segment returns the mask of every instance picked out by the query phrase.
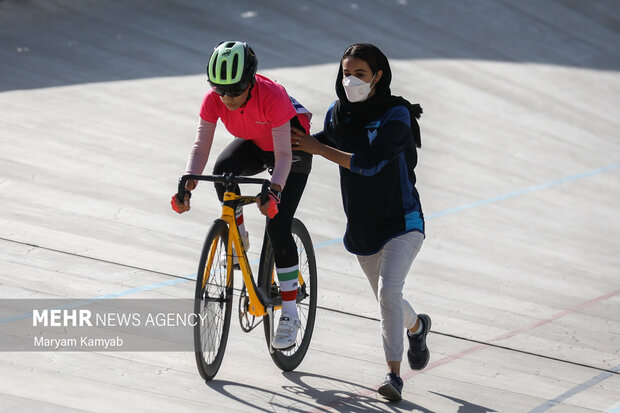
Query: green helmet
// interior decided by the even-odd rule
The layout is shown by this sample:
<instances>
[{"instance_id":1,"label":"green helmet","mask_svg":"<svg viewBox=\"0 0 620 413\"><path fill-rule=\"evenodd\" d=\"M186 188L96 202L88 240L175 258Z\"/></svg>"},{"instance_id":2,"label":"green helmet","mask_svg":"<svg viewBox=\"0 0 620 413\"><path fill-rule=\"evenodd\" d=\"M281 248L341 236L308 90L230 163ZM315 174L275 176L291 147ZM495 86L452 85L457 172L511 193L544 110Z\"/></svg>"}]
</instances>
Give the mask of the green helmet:
<instances>
[{"instance_id":1,"label":"green helmet","mask_svg":"<svg viewBox=\"0 0 620 413\"><path fill-rule=\"evenodd\" d=\"M219 44L212 52L207 68L207 72L210 85L215 88L224 87L232 87L243 90L253 81L257 68L257 59L254 52L247 43L236 41L227 41Z\"/></svg>"}]
</instances>

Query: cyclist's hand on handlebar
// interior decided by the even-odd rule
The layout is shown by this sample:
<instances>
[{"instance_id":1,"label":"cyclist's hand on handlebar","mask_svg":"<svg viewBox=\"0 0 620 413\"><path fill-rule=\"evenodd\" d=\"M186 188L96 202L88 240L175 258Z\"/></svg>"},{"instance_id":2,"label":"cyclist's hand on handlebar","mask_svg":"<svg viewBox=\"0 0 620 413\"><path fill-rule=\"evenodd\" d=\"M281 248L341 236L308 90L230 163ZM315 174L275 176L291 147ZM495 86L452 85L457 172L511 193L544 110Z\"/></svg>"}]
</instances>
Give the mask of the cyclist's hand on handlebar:
<instances>
[{"instance_id":1,"label":"cyclist's hand on handlebar","mask_svg":"<svg viewBox=\"0 0 620 413\"><path fill-rule=\"evenodd\" d=\"M187 191L191 191L195 189L198 181L194 180L187 180L186 184L185 186Z\"/></svg>"},{"instance_id":2,"label":"cyclist's hand on handlebar","mask_svg":"<svg viewBox=\"0 0 620 413\"><path fill-rule=\"evenodd\" d=\"M185 194L183 203L180 202L177 196L179 194L173 194L171 201L171 206L174 211L180 214L189 210L190 210L190 206L191 190L195 189L197 185L197 181L193 180L188 180L186 184L186 188L187 192Z\"/></svg>"},{"instance_id":3,"label":"cyclist's hand on handlebar","mask_svg":"<svg viewBox=\"0 0 620 413\"><path fill-rule=\"evenodd\" d=\"M191 195L190 191L185 193L184 202L180 203L178 199L177 194L174 194L171 199L171 206L174 211L180 214L190 210L190 199Z\"/></svg>"},{"instance_id":4,"label":"cyclist's hand on handlebar","mask_svg":"<svg viewBox=\"0 0 620 413\"><path fill-rule=\"evenodd\" d=\"M260 212L264 215L271 219L277 215L278 211L278 204L280 203L280 199L281 195L279 189L271 187L267 194L267 202L264 204L261 203L260 194L257 197L257 202Z\"/></svg>"}]
</instances>

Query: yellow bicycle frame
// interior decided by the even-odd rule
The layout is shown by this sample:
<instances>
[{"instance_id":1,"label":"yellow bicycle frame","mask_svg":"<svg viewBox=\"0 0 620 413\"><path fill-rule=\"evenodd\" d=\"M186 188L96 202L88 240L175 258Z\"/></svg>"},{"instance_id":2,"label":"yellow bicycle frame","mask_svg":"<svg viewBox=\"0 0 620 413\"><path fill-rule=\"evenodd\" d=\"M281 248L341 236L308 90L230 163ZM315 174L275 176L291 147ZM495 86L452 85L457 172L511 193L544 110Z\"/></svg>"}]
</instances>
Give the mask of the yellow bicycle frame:
<instances>
[{"instance_id":1,"label":"yellow bicycle frame","mask_svg":"<svg viewBox=\"0 0 620 413\"><path fill-rule=\"evenodd\" d=\"M235 211L231 206L227 205L227 201L241 201L243 205L256 202L256 197L243 196L235 194L234 192L225 192L223 198L222 212L221 219L226 222L229 229L228 239L226 249L227 278L226 283L227 287L232 286L232 278L234 274L233 267L233 247L237 253L239 264L241 269L249 300L249 313L256 317L262 317L268 313L258 297L257 291L249 261L244 246L243 248L242 241L235 217ZM203 288L205 287L213 262L215 253L217 249L212 246L203 277ZM299 285L302 286L305 282L299 273ZM281 306L276 306L273 310L277 310ZM219 238L212 242L215 243L219 242ZM274 276L273 272L271 276L273 281Z\"/></svg>"}]
</instances>

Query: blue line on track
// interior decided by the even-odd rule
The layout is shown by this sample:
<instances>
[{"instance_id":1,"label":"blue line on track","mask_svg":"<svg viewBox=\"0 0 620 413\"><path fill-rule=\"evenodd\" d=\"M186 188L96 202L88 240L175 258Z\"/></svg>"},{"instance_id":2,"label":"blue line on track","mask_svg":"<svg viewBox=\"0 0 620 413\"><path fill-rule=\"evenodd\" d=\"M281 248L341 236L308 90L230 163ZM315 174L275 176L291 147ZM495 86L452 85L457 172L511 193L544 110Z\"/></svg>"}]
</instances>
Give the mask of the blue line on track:
<instances>
[{"instance_id":1,"label":"blue line on track","mask_svg":"<svg viewBox=\"0 0 620 413\"><path fill-rule=\"evenodd\" d=\"M178 284L188 281L187 279L179 278L173 279L162 282L134 288L93 298L88 300L84 300L68 303L60 308L62 309L66 309L83 306L84 305L99 300L106 300L136 293L146 291ZM17 315L0 319L0 324L2 324L25 319L32 318L32 313L24 313ZM195 274L191 277L195 278Z\"/></svg>"},{"instance_id":2,"label":"blue line on track","mask_svg":"<svg viewBox=\"0 0 620 413\"><path fill-rule=\"evenodd\" d=\"M433 219L481 206L520 196L566 183L600 174L615 169L620 168L620 162L582 173L569 176L559 179L513 192L460 206L425 216L425 219ZM182 283L189 280L181 278L148 285L135 288L94 298L94 300L110 299L159 288ZM314 245L315 249L328 247L342 242L343 238L338 238L321 242ZM17 316L10 318L0 319L0 324L18 319L24 316ZM194 274L188 277L195 279L196 275Z\"/></svg>"},{"instance_id":3,"label":"blue line on track","mask_svg":"<svg viewBox=\"0 0 620 413\"><path fill-rule=\"evenodd\" d=\"M572 388L560 395L550 400L531 410L529 413L542 413L565 401L571 397L595 386L601 382L613 376L620 371L620 364L610 369L612 372L603 372ZM620 411L620 409L616 410L615 409L607 412L613 412Z\"/></svg>"},{"instance_id":4,"label":"blue line on track","mask_svg":"<svg viewBox=\"0 0 620 413\"><path fill-rule=\"evenodd\" d=\"M431 219L440 217L473 208L486 205L538 191L560 185L566 183L600 174L620 167L620 162L614 164L592 170L579 174L569 176L542 184L533 186L520 190L468 204L463 205L450 209L431 214L425 217L427 219Z\"/></svg>"},{"instance_id":5,"label":"blue line on track","mask_svg":"<svg viewBox=\"0 0 620 413\"><path fill-rule=\"evenodd\" d=\"M578 174L569 176L542 184L533 186L520 190L512 192L480 201L464 205L425 216L425 219L434 219L465 210L520 196L566 183L600 174L615 169L620 168L620 162ZM140 287L122 292L112 294L102 297L113 298L117 296L130 294L137 292L154 289L187 281L183 278L174 282L166 282ZM325 241L314 244L315 249L325 248L337 244L342 243L343 237ZM189 276L195 279L196 274Z\"/></svg>"}]
</instances>

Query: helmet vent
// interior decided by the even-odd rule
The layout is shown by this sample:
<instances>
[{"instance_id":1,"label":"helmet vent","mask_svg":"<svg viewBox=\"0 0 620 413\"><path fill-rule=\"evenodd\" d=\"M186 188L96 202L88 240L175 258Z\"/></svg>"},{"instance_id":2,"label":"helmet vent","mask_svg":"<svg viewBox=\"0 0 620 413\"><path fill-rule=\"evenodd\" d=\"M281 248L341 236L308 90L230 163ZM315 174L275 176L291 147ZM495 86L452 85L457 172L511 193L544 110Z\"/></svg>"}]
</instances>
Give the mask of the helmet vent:
<instances>
[{"instance_id":1,"label":"helmet vent","mask_svg":"<svg viewBox=\"0 0 620 413\"><path fill-rule=\"evenodd\" d=\"M232 66L232 70L233 78L237 72L239 64L239 55L235 55L233 58Z\"/></svg>"}]
</instances>

